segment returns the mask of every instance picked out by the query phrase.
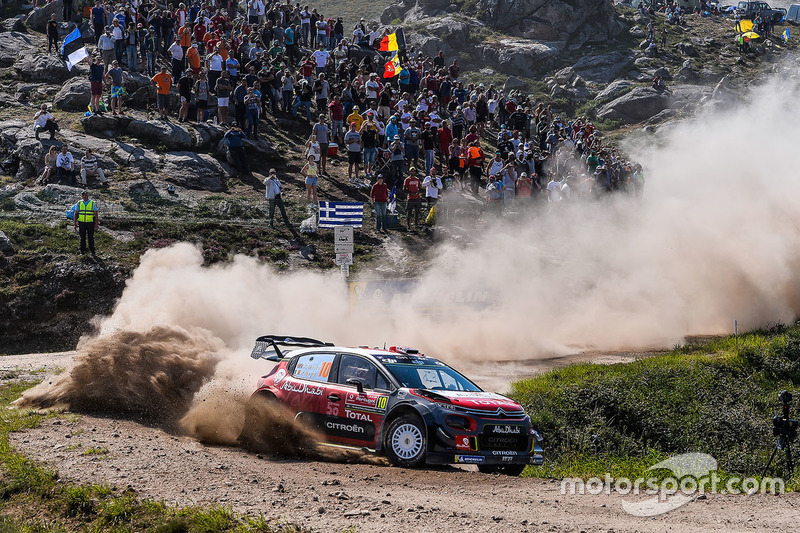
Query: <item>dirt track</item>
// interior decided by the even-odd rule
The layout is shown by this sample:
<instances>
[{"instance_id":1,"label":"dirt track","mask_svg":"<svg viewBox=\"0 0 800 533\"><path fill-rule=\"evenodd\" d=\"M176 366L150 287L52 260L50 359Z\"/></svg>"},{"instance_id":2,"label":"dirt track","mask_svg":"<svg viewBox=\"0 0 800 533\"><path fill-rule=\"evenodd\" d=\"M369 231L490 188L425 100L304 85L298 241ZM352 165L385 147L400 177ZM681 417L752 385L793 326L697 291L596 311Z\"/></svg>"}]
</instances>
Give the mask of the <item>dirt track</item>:
<instances>
[{"instance_id":1,"label":"dirt track","mask_svg":"<svg viewBox=\"0 0 800 533\"><path fill-rule=\"evenodd\" d=\"M652 518L639 518L624 513L621 501L634 499L617 495L562 495L560 481L493 476L452 468L437 470L409 470L365 464L341 464L301 460L264 458L232 447L207 447L188 437L172 435L131 421L83 416L75 420L49 419L39 428L12 435L12 444L17 450L54 466L63 477L82 482L104 482L120 488L132 487L139 496L178 505L217 504L229 506L237 511L297 522L319 531L338 531L354 525L357 531L520 531L730 531L795 530L800 500L798 494L740 496L710 495L669 513ZM44 366L51 368L64 367L73 354L18 356L0 358L0 369L7 379L14 368L25 374ZM494 364L480 372L480 364L474 370L479 382L491 379L502 384L503 371ZM519 363L508 368L519 378Z\"/></svg>"}]
</instances>

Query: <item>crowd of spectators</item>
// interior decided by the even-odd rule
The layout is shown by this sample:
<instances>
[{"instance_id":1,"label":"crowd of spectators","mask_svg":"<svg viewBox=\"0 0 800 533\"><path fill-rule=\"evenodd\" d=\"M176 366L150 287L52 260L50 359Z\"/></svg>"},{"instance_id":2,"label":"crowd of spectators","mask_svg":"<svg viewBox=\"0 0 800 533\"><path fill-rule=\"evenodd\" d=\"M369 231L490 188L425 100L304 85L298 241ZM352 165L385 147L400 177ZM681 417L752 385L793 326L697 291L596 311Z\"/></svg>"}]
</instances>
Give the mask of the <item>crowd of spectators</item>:
<instances>
[{"instance_id":1,"label":"crowd of spectators","mask_svg":"<svg viewBox=\"0 0 800 533\"><path fill-rule=\"evenodd\" d=\"M125 76L141 72L151 78L157 110L162 120L199 121L213 120L230 127L224 138L238 172L249 173L245 139L257 142L268 126L262 118L267 114L307 122L312 134L305 146L306 163L302 169L308 204L316 206L319 181L329 177L326 160L335 145L347 159L349 185L370 188L372 202L390 204L406 198L409 229L423 220L432 221L437 202L454 190L473 195L498 212L510 210L516 201L525 206L536 201L561 202L579 195L600 195L616 191L642 191L642 170L625 161L617 152L602 145L591 122L585 118L569 120L518 91L463 80L458 60L447 61L440 51L434 58L403 48L397 51L401 67L390 77L384 67L391 53L378 51L387 29L361 21L346 31L342 18L327 16L299 3L253 0L246 2L210 0L164 5L148 0L115 4L99 0L86 13L95 31L95 44L90 46L91 113L103 113L102 96L110 96L112 114L123 114ZM36 116L37 131L55 133L59 126L49 113ZM273 204L283 209L278 178L266 184ZM387 210L379 204L376 228L385 231ZM75 177L56 163L59 179Z\"/></svg>"}]
</instances>

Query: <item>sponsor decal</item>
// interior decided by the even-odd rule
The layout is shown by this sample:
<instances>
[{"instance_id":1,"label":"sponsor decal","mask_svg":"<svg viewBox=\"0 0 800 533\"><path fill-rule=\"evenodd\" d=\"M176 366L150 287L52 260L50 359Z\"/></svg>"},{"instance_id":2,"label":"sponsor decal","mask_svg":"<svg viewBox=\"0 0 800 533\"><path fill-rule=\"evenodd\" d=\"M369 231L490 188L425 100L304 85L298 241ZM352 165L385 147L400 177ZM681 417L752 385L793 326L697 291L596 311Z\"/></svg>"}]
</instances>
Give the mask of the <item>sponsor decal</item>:
<instances>
[{"instance_id":1,"label":"sponsor decal","mask_svg":"<svg viewBox=\"0 0 800 533\"><path fill-rule=\"evenodd\" d=\"M355 411L347 410L346 408L345 412L346 418L367 421L372 421L368 414L363 413Z\"/></svg>"},{"instance_id":2,"label":"sponsor decal","mask_svg":"<svg viewBox=\"0 0 800 533\"><path fill-rule=\"evenodd\" d=\"M324 378L328 378L332 366L332 362L324 362L321 367L319 373L319 377Z\"/></svg>"},{"instance_id":3,"label":"sponsor decal","mask_svg":"<svg viewBox=\"0 0 800 533\"><path fill-rule=\"evenodd\" d=\"M332 436L371 442L375 439L376 431L376 426L369 420L348 418L315 414L313 418L317 426L327 434Z\"/></svg>"},{"instance_id":4,"label":"sponsor decal","mask_svg":"<svg viewBox=\"0 0 800 533\"><path fill-rule=\"evenodd\" d=\"M475 455L455 455L455 463L462 464L482 464L485 459L483 456Z\"/></svg>"},{"instance_id":5,"label":"sponsor decal","mask_svg":"<svg viewBox=\"0 0 800 533\"><path fill-rule=\"evenodd\" d=\"M357 434L365 434L365 428L357 424L346 424L329 420L326 422L326 426L328 429L335 430L339 432L343 432Z\"/></svg>"},{"instance_id":6,"label":"sponsor decal","mask_svg":"<svg viewBox=\"0 0 800 533\"><path fill-rule=\"evenodd\" d=\"M513 461L513 457L509 456L504 456L501 458L503 462L511 462Z\"/></svg>"},{"instance_id":7,"label":"sponsor decal","mask_svg":"<svg viewBox=\"0 0 800 533\"><path fill-rule=\"evenodd\" d=\"M488 431L495 434L506 434L517 435L522 434L522 426L502 425L495 425L493 426L488 426Z\"/></svg>"},{"instance_id":8,"label":"sponsor decal","mask_svg":"<svg viewBox=\"0 0 800 533\"><path fill-rule=\"evenodd\" d=\"M351 409L369 412L382 413L386 410L388 399L388 397L384 395L380 395L368 396L367 394L347 393L345 400L345 407Z\"/></svg>"},{"instance_id":9,"label":"sponsor decal","mask_svg":"<svg viewBox=\"0 0 800 533\"><path fill-rule=\"evenodd\" d=\"M518 455L518 452L514 451L506 450L496 450L492 451L493 456L494 455L498 455L509 456Z\"/></svg>"},{"instance_id":10,"label":"sponsor decal","mask_svg":"<svg viewBox=\"0 0 800 533\"><path fill-rule=\"evenodd\" d=\"M283 369L279 369L276 373L274 377L274 382L275 386L279 386L281 383L285 378L287 374L285 370Z\"/></svg>"},{"instance_id":11,"label":"sponsor decal","mask_svg":"<svg viewBox=\"0 0 800 533\"><path fill-rule=\"evenodd\" d=\"M516 448L519 444L519 439L513 436L503 437L488 436L490 437L485 437L484 444L485 447L500 448Z\"/></svg>"},{"instance_id":12,"label":"sponsor decal","mask_svg":"<svg viewBox=\"0 0 800 533\"><path fill-rule=\"evenodd\" d=\"M285 381L280 388L285 391L290 392L302 394L308 394L316 396L321 396L323 393L323 388L302 383L294 383L289 381Z\"/></svg>"},{"instance_id":13,"label":"sponsor decal","mask_svg":"<svg viewBox=\"0 0 800 533\"><path fill-rule=\"evenodd\" d=\"M407 393L405 390L399 390L397 393L397 398L399 399L403 399L406 397Z\"/></svg>"},{"instance_id":14,"label":"sponsor decal","mask_svg":"<svg viewBox=\"0 0 800 533\"><path fill-rule=\"evenodd\" d=\"M456 448L460 450L472 450L474 449L471 443L470 437L465 435L456 435L455 440Z\"/></svg>"}]
</instances>

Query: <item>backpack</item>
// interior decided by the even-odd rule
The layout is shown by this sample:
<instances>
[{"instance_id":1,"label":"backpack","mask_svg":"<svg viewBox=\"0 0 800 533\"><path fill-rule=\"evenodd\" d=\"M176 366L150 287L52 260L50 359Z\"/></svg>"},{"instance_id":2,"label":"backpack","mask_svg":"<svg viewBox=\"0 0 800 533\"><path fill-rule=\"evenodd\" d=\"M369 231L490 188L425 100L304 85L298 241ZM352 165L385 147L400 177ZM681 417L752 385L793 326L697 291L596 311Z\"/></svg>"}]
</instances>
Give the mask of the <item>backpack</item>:
<instances>
[{"instance_id":1,"label":"backpack","mask_svg":"<svg viewBox=\"0 0 800 533\"><path fill-rule=\"evenodd\" d=\"M75 206L69 208L66 212L66 216L67 220L72 221L74 221L76 211Z\"/></svg>"}]
</instances>

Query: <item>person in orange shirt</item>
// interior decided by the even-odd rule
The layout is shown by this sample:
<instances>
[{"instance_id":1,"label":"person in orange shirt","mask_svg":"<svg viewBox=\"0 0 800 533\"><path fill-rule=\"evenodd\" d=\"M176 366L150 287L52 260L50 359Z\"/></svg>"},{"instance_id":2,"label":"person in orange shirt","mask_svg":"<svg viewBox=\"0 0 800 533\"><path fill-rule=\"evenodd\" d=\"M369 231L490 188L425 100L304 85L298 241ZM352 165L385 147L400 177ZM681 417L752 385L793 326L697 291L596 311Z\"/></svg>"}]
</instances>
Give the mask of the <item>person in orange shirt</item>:
<instances>
[{"instance_id":1,"label":"person in orange shirt","mask_svg":"<svg viewBox=\"0 0 800 533\"><path fill-rule=\"evenodd\" d=\"M230 53L230 46L226 40L222 39L219 43L218 48L218 52L224 61L228 60Z\"/></svg>"},{"instance_id":2,"label":"person in orange shirt","mask_svg":"<svg viewBox=\"0 0 800 533\"><path fill-rule=\"evenodd\" d=\"M200 70L201 64L201 58L199 53L195 45L191 45L186 54L190 68L195 75L198 75Z\"/></svg>"},{"instance_id":3,"label":"person in orange shirt","mask_svg":"<svg viewBox=\"0 0 800 533\"><path fill-rule=\"evenodd\" d=\"M171 76L167 72L167 68L162 65L161 71L152 78L152 82L157 88L158 107L163 119L169 121L169 96L173 81Z\"/></svg>"},{"instance_id":4,"label":"person in orange shirt","mask_svg":"<svg viewBox=\"0 0 800 533\"><path fill-rule=\"evenodd\" d=\"M180 40L179 43L183 50L185 56L191 44L192 33L192 29L188 20L187 20L184 25L179 29L178 34Z\"/></svg>"}]
</instances>

